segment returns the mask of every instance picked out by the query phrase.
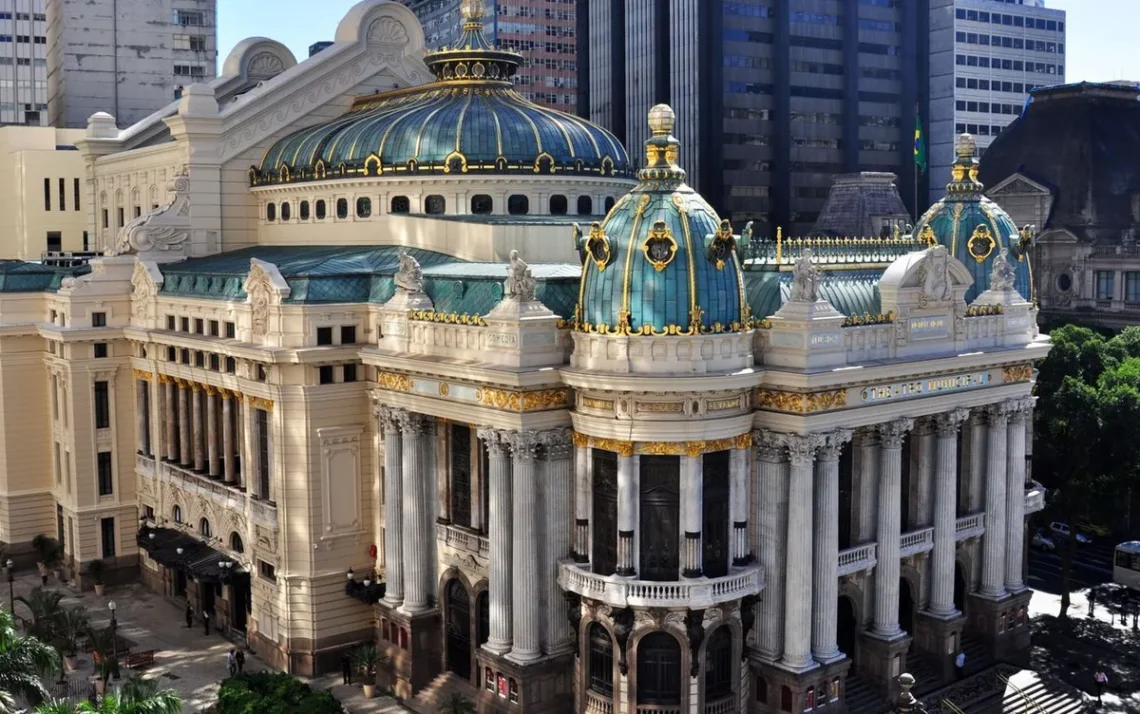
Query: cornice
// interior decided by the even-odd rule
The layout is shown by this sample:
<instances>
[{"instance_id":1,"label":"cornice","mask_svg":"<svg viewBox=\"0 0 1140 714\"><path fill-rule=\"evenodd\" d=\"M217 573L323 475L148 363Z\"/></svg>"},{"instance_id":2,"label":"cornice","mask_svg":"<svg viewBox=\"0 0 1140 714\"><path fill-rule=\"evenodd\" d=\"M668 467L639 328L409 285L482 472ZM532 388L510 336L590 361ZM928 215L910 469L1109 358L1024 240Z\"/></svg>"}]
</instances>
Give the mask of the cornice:
<instances>
[{"instance_id":1,"label":"cornice","mask_svg":"<svg viewBox=\"0 0 1140 714\"><path fill-rule=\"evenodd\" d=\"M309 194L349 189L372 188L399 188L426 185L443 185L470 184L470 190L479 190L489 185L516 186L527 188L552 186L561 184L580 186L596 185L626 190L636 185L636 181L619 178L564 175L506 174L485 175L475 174L439 174L426 173L413 176L403 175L397 177L388 175L264 185L251 187L250 192L256 195L299 194Z\"/></svg>"},{"instance_id":2,"label":"cornice","mask_svg":"<svg viewBox=\"0 0 1140 714\"><path fill-rule=\"evenodd\" d=\"M457 364L438 358L405 356L401 353L388 352L372 346L360 349L360 357L364 364L382 369L436 380L451 379L494 386L523 389L559 386L563 384L556 369L546 368L535 368L515 371L478 363Z\"/></svg>"}]
</instances>

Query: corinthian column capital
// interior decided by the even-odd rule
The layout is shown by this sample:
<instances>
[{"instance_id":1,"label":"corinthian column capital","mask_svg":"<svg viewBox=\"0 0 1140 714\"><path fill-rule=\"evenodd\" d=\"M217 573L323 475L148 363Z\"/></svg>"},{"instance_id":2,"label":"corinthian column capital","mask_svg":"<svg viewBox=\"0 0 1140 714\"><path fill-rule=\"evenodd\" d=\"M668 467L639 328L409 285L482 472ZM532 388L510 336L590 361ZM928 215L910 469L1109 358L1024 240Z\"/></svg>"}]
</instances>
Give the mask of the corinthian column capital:
<instances>
[{"instance_id":1,"label":"corinthian column capital","mask_svg":"<svg viewBox=\"0 0 1140 714\"><path fill-rule=\"evenodd\" d=\"M401 431L406 434L415 435L421 435L427 433L431 424L430 418L422 414L399 409L399 413L396 417Z\"/></svg>"},{"instance_id":2,"label":"corinthian column capital","mask_svg":"<svg viewBox=\"0 0 1140 714\"><path fill-rule=\"evenodd\" d=\"M753 442L757 449L760 458L765 461L774 462L780 462L785 456L789 438L787 434L779 433L766 430L758 430L753 433Z\"/></svg>"},{"instance_id":3,"label":"corinthian column capital","mask_svg":"<svg viewBox=\"0 0 1140 714\"><path fill-rule=\"evenodd\" d=\"M826 444L826 438L824 434L810 434L806 435L789 435L787 443L789 459L793 465L803 465L812 463L818 450Z\"/></svg>"},{"instance_id":4,"label":"corinthian column capital","mask_svg":"<svg viewBox=\"0 0 1140 714\"><path fill-rule=\"evenodd\" d=\"M956 435L960 427L970 416L970 410L963 408L959 408L951 411L934 415L933 420L937 435L942 438L951 437Z\"/></svg>"},{"instance_id":5,"label":"corinthian column capital","mask_svg":"<svg viewBox=\"0 0 1140 714\"><path fill-rule=\"evenodd\" d=\"M914 419L910 418L901 418L893 421L877 425L882 447L885 448L901 448L903 441L914 425Z\"/></svg>"},{"instance_id":6,"label":"corinthian column capital","mask_svg":"<svg viewBox=\"0 0 1140 714\"><path fill-rule=\"evenodd\" d=\"M539 432L531 430L521 430L523 431L506 432L504 436L510 448L515 459L520 460L532 460L536 458L538 447L542 445L542 437Z\"/></svg>"},{"instance_id":7,"label":"corinthian column capital","mask_svg":"<svg viewBox=\"0 0 1140 714\"><path fill-rule=\"evenodd\" d=\"M853 433L851 429L837 429L833 431L820 434L823 440L819 448L819 460L830 461L838 460L844 445L851 440Z\"/></svg>"},{"instance_id":8,"label":"corinthian column capital","mask_svg":"<svg viewBox=\"0 0 1140 714\"><path fill-rule=\"evenodd\" d=\"M561 428L542 432L540 436L542 445L545 447L548 459L553 460L563 460L569 458L574 446L571 438L572 430L569 428Z\"/></svg>"},{"instance_id":9,"label":"corinthian column capital","mask_svg":"<svg viewBox=\"0 0 1140 714\"><path fill-rule=\"evenodd\" d=\"M509 448L509 444L506 439L507 432L502 431L491 427L480 427L477 431L477 436L484 444L491 455L499 455L505 453Z\"/></svg>"},{"instance_id":10,"label":"corinthian column capital","mask_svg":"<svg viewBox=\"0 0 1140 714\"><path fill-rule=\"evenodd\" d=\"M1034 407L1035 399L1036 398L1029 396L1008 400L1007 404L1010 420L1016 422L1024 422L1027 417L1031 414Z\"/></svg>"},{"instance_id":11,"label":"corinthian column capital","mask_svg":"<svg viewBox=\"0 0 1140 714\"><path fill-rule=\"evenodd\" d=\"M988 422L991 426L1003 427L1007 425L1011 412L1011 402L1008 401L986 406L985 411Z\"/></svg>"},{"instance_id":12,"label":"corinthian column capital","mask_svg":"<svg viewBox=\"0 0 1140 714\"><path fill-rule=\"evenodd\" d=\"M406 410L377 403L376 403L373 410L379 421L384 431L399 431L401 427L401 419L407 414Z\"/></svg>"}]
</instances>

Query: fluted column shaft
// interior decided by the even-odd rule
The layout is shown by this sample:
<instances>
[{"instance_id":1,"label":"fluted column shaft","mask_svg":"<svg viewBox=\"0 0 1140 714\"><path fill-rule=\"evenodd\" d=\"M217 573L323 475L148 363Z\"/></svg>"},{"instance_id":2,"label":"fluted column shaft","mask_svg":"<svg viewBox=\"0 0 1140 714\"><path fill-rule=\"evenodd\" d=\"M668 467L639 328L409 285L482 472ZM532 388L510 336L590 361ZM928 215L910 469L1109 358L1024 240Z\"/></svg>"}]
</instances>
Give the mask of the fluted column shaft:
<instances>
[{"instance_id":1,"label":"fluted column shaft","mask_svg":"<svg viewBox=\"0 0 1140 714\"><path fill-rule=\"evenodd\" d=\"M140 379L136 381L136 426L137 448L138 453L143 454L147 454L148 439L147 432L149 425L147 419L147 403L145 391L148 387L148 381Z\"/></svg>"},{"instance_id":2,"label":"fluted column shaft","mask_svg":"<svg viewBox=\"0 0 1140 714\"><path fill-rule=\"evenodd\" d=\"M1006 502L1007 492L1006 465L1007 438L1009 414L1005 404L998 404L988 408L987 468L986 472L985 529L983 540L983 560L981 586L978 593L985 597L996 599L1004 596L1006 592L1004 586L1006 535Z\"/></svg>"},{"instance_id":3,"label":"fluted column shaft","mask_svg":"<svg viewBox=\"0 0 1140 714\"><path fill-rule=\"evenodd\" d=\"M1023 564L1026 461L1025 457L1026 445L1026 425L1027 412L1031 405L1031 401L1027 399L1014 402L1007 430L1007 439L1006 548L1006 554L1004 586L1009 593L1016 593L1025 589L1023 578Z\"/></svg>"},{"instance_id":4,"label":"fluted column shaft","mask_svg":"<svg viewBox=\"0 0 1140 714\"><path fill-rule=\"evenodd\" d=\"M222 442L223 474L225 483L232 484L236 483L233 399L232 394L224 390L221 394L222 408Z\"/></svg>"},{"instance_id":5,"label":"fluted column shaft","mask_svg":"<svg viewBox=\"0 0 1140 714\"><path fill-rule=\"evenodd\" d=\"M179 399L179 414L180 436L179 465L188 466L193 463L193 457L191 443L192 428L190 402L191 392L186 385L180 384L178 389Z\"/></svg>"},{"instance_id":6,"label":"fluted column shaft","mask_svg":"<svg viewBox=\"0 0 1140 714\"><path fill-rule=\"evenodd\" d=\"M220 436L218 432L218 420L216 390L208 388L204 391L203 398L206 403L206 420L207 424L206 437L208 472L211 477L217 477L221 475L221 471L219 447Z\"/></svg>"},{"instance_id":7,"label":"fluted column shaft","mask_svg":"<svg viewBox=\"0 0 1140 714\"><path fill-rule=\"evenodd\" d=\"M547 653L555 653L569 649L576 633L571 631L563 608L556 606L563 601L562 591L558 583L558 562L571 554L571 534L567 527L568 515L571 511L571 495L573 488L571 469L571 457L573 450L568 429L560 429L542 433L542 439L546 452L546 476L542 496L544 533L542 538L544 549L540 572L544 573L545 606L543 610L544 622L544 648Z\"/></svg>"},{"instance_id":8,"label":"fluted column shaft","mask_svg":"<svg viewBox=\"0 0 1140 714\"><path fill-rule=\"evenodd\" d=\"M935 476L933 549L931 559L931 589L929 611L937 617L950 618L959 615L954 603L954 581L957 511L957 489L958 483L957 444L958 430L970 415L967 409L958 409L948 413L940 414L935 417L936 443L936 463Z\"/></svg>"},{"instance_id":9,"label":"fluted column shaft","mask_svg":"<svg viewBox=\"0 0 1140 714\"><path fill-rule=\"evenodd\" d=\"M626 449L618 453L617 466L617 506L618 536L616 574L623 576L636 576L633 550L634 538L637 530L638 508L637 477L635 473L632 449Z\"/></svg>"},{"instance_id":10,"label":"fluted column shaft","mask_svg":"<svg viewBox=\"0 0 1140 714\"><path fill-rule=\"evenodd\" d=\"M839 457L844 444L852 438L850 430L838 430L825 435L816 464L814 491L814 519L815 527L813 563L812 655L816 661L826 664L844 658L837 644L839 512Z\"/></svg>"},{"instance_id":11,"label":"fluted column shaft","mask_svg":"<svg viewBox=\"0 0 1140 714\"><path fill-rule=\"evenodd\" d=\"M428 501L427 479L432 477L425 469L423 442L427 428L426 418L422 414L406 413L401 415L403 478L402 498L403 502L402 524L403 528L402 558L405 576L403 610L410 613L422 612L430 608L432 588L431 545L426 529Z\"/></svg>"},{"instance_id":12,"label":"fluted column shaft","mask_svg":"<svg viewBox=\"0 0 1140 714\"><path fill-rule=\"evenodd\" d=\"M491 429L479 429L479 435L489 452L489 480L488 529L490 553L489 578L489 638L483 646L489 651L498 654L505 654L512 649L512 579L511 575L512 551L511 465L509 457L508 445L501 432Z\"/></svg>"},{"instance_id":13,"label":"fluted column shaft","mask_svg":"<svg viewBox=\"0 0 1140 714\"><path fill-rule=\"evenodd\" d=\"M384 557L386 588L384 600L391 608L403 604L404 584L402 561L403 555L402 500L402 441L400 429L400 420L403 410L377 405L378 426L384 440Z\"/></svg>"},{"instance_id":14,"label":"fluted column shaft","mask_svg":"<svg viewBox=\"0 0 1140 714\"><path fill-rule=\"evenodd\" d=\"M575 451L575 533L573 559L580 563L588 562L590 558L590 526L591 492L590 455L587 438L581 434L573 433L573 440Z\"/></svg>"},{"instance_id":15,"label":"fluted column shaft","mask_svg":"<svg viewBox=\"0 0 1140 714\"><path fill-rule=\"evenodd\" d=\"M731 453L730 472L731 476L730 487L731 492L730 499L732 519L732 562L734 566L747 565L752 559L749 542L748 529L748 511L751 503L750 492L750 477L749 450L751 442L751 435L745 435L737 439L737 446Z\"/></svg>"},{"instance_id":16,"label":"fluted column shaft","mask_svg":"<svg viewBox=\"0 0 1140 714\"><path fill-rule=\"evenodd\" d=\"M511 434L512 464L512 505L514 525L512 559L512 620L513 638L510 659L521 662L533 661L541 656L539 605L541 598L539 583L539 547L540 533L538 517L538 496L536 463L539 434L531 431L522 431Z\"/></svg>"},{"instance_id":17,"label":"fluted column shaft","mask_svg":"<svg viewBox=\"0 0 1140 714\"><path fill-rule=\"evenodd\" d=\"M178 451L178 441L176 413L177 405L177 396L176 387L173 382L169 381L164 377L165 395L164 403L165 425L165 438L166 456L169 461L173 462L177 459Z\"/></svg>"},{"instance_id":18,"label":"fluted column shaft","mask_svg":"<svg viewBox=\"0 0 1140 714\"><path fill-rule=\"evenodd\" d=\"M880 463L880 446L878 432L874 429L866 429L860 434L857 449L859 466L857 519L852 541L857 544L863 544L874 540L876 536L877 521L876 514L878 475Z\"/></svg>"},{"instance_id":19,"label":"fluted column shaft","mask_svg":"<svg viewBox=\"0 0 1140 714\"><path fill-rule=\"evenodd\" d=\"M812 657L812 647L813 572L807 565L813 558L813 526L812 509L814 464L816 452L823 440L819 435L790 436L788 442L790 469L788 498L787 547L787 563L793 565L785 569L785 593L783 666L794 671L804 671L816 665Z\"/></svg>"},{"instance_id":20,"label":"fluted column shaft","mask_svg":"<svg viewBox=\"0 0 1140 714\"><path fill-rule=\"evenodd\" d=\"M691 455L687 454L680 457L681 481L681 514L684 548L682 564L682 576L689 578L702 577L703 475L703 459L701 455Z\"/></svg>"},{"instance_id":21,"label":"fluted column shaft","mask_svg":"<svg viewBox=\"0 0 1140 714\"><path fill-rule=\"evenodd\" d=\"M923 423L920 432L917 428L912 435L916 460L911 478L912 486L910 516L910 524L905 524L906 530L930 527L933 522L933 498L935 473L937 457L936 448L936 438L930 424Z\"/></svg>"},{"instance_id":22,"label":"fluted column shaft","mask_svg":"<svg viewBox=\"0 0 1140 714\"><path fill-rule=\"evenodd\" d=\"M900 419L880 426L880 469L877 536L877 565L875 571L874 627L873 634L884 639L893 639L903 634L898 623L901 520L901 457L902 445L907 433L913 426L913 419Z\"/></svg>"},{"instance_id":23,"label":"fluted column shaft","mask_svg":"<svg viewBox=\"0 0 1140 714\"><path fill-rule=\"evenodd\" d=\"M766 590L758 605L759 620L757 632L758 649L762 658L775 662L781 656L783 637L785 538L787 525L788 467L786 459L786 435L763 431L754 432L759 464L760 490L760 512L757 520L760 531L759 557L765 573Z\"/></svg>"},{"instance_id":24,"label":"fluted column shaft","mask_svg":"<svg viewBox=\"0 0 1140 714\"><path fill-rule=\"evenodd\" d=\"M193 468L200 472L205 470L206 465L204 443L203 418L203 409L202 400L204 393L199 385L193 384L191 388L191 411L193 450Z\"/></svg>"}]
</instances>

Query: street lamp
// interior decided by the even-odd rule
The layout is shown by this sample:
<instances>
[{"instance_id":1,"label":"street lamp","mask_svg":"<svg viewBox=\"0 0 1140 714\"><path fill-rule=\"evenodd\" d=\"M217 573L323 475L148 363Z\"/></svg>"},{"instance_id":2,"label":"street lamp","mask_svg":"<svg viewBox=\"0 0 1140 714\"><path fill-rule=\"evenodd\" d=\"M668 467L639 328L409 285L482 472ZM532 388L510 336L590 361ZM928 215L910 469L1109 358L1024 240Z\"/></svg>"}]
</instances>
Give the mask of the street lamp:
<instances>
[{"instance_id":1,"label":"street lamp","mask_svg":"<svg viewBox=\"0 0 1140 714\"><path fill-rule=\"evenodd\" d=\"M10 611L14 617L14 562L10 557L5 564L6 565L7 579L9 585L10 605Z\"/></svg>"},{"instance_id":2,"label":"street lamp","mask_svg":"<svg viewBox=\"0 0 1140 714\"><path fill-rule=\"evenodd\" d=\"M112 658L113 676L116 680L119 679L119 671L117 659L117 623L115 615L116 609L116 603L112 600L108 602L108 608L111 614L110 627L111 625L112 649Z\"/></svg>"}]
</instances>

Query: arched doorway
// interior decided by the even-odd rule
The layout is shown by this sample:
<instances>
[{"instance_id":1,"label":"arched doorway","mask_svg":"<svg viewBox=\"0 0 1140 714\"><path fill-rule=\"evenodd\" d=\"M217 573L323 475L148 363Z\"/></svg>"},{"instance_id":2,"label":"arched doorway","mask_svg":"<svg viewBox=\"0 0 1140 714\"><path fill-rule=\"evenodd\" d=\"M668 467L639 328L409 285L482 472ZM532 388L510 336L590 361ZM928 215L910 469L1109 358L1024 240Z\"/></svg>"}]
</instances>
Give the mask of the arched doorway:
<instances>
[{"instance_id":1,"label":"arched doorway","mask_svg":"<svg viewBox=\"0 0 1140 714\"><path fill-rule=\"evenodd\" d=\"M904 577L899 579L899 604L898 619L901 628L909 634L913 634L914 628L915 602L910 582Z\"/></svg>"},{"instance_id":2,"label":"arched doorway","mask_svg":"<svg viewBox=\"0 0 1140 714\"><path fill-rule=\"evenodd\" d=\"M639 641L636 652L637 664L637 704L669 706L679 705L681 700L681 683L683 679L681 668L681 647L677 639L668 633L659 631L648 634Z\"/></svg>"},{"instance_id":3,"label":"arched doorway","mask_svg":"<svg viewBox=\"0 0 1140 714\"><path fill-rule=\"evenodd\" d=\"M965 599L967 588L965 576L962 566L960 562L955 562L954 590L954 606L960 612L965 612Z\"/></svg>"},{"instance_id":4,"label":"arched doorway","mask_svg":"<svg viewBox=\"0 0 1140 714\"><path fill-rule=\"evenodd\" d=\"M845 594L838 597L837 614L837 643L840 650L852 660L853 665L857 664L856 657L856 646L859 629L859 624L853 599Z\"/></svg>"},{"instance_id":5,"label":"arched doorway","mask_svg":"<svg viewBox=\"0 0 1140 714\"><path fill-rule=\"evenodd\" d=\"M465 587L458 579L453 579L448 582L446 590L447 624L447 669L466 679L470 679L471 669L471 621L470 600Z\"/></svg>"},{"instance_id":6,"label":"arched doorway","mask_svg":"<svg viewBox=\"0 0 1140 714\"><path fill-rule=\"evenodd\" d=\"M733 666L733 638L731 629L726 625L722 625L713 632L706 645L704 674L705 686L705 700L706 705L733 697L733 679L739 677L739 669Z\"/></svg>"}]
</instances>

